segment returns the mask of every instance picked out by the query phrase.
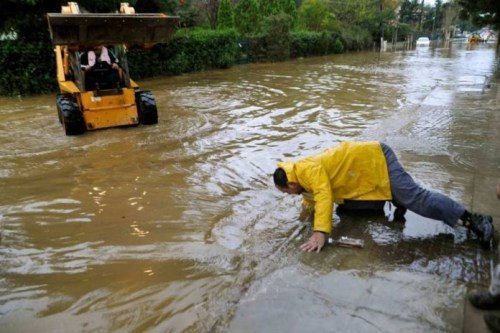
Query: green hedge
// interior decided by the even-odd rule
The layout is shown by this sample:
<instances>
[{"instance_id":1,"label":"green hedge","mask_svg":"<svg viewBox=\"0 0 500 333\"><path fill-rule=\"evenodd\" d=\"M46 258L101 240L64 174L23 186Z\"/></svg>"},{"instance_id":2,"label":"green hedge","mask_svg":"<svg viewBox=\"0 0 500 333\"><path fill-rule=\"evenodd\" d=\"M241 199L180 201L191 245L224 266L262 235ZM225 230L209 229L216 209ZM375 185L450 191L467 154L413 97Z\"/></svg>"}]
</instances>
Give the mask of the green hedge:
<instances>
[{"instance_id":1,"label":"green hedge","mask_svg":"<svg viewBox=\"0 0 500 333\"><path fill-rule=\"evenodd\" d=\"M244 57L250 62L279 61L291 58L343 52L344 46L339 37L335 34L324 32L295 31L287 33L282 19L278 17L276 21L281 20L283 24L273 24L266 34L247 38L240 38L234 29L224 30L180 30L176 32L172 40L164 44L159 44L150 49L131 49L128 53L128 60L131 78L138 79L161 75L177 75L183 73L219 68L228 68ZM29 43L18 41L0 41L0 94L8 95L17 94L34 94L57 90L55 63L53 48L50 44L41 42L37 43Z\"/></svg>"},{"instance_id":2,"label":"green hedge","mask_svg":"<svg viewBox=\"0 0 500 333\"><path fill-rule=\"evenodd\" d=\"M289 33L287 38L280 39L288 41L287 45L281 47L277 47L268 36L256 36L243 39L240 44L243 45L242 53L245 54L250 62L280 61L289 58L316 56L330 54L335 54L344 52L344 45L340 37L333 33L328 32L298 31L293 31Z\"/></svg>"},{"instance_id":3,"label":"green hedge","mask_svg":"<svg viewBox=\"0 0 500 333\"><path fill-rule=\"evenodd\" d=\"M291 57L301 57L322 55L334 53L342 53L344 50L344 46L339 38L334 34L324 31L325 32L302 31L291 32Z\"/></svg>"},{"instance_id":4,"label":"green hedge","mask_svg":"<svg viewBox=\"0 0 500 333\"><path fill-rule=\"evenodd\" d=\"M41 42L29 42L6 40L0 42L0 94L34 94L56 90L55 68L55 64L53 48L50 44Z\"/></svg>"},{"instance_id":5,"label":"green hedge","mask_svg":"<svg viewBox=\"0 0 500 333\"><path fill-rule=\"evenodd\" d=\"M170 75L217 68L227 68L235 63L238 53L238 35L235 30L178 30L170 42L163 44L159 44L150 49L131 49L127 56L132 79L138 79L160 75ZM52 45L45 43L27 43L19 41L0 41L0 94L8 95L23 94L32 94L55 91L57 87L55 60Z\"/></svg>"},{"instance_id":6,"label":"green hedge","mask_svg":"<svg viewBox=\"0 0 500 333\"><path fill-rule=\"evenodd\" d=\"M351 26L340 29L341 38L346 50L360 50L369 48L373 46L373 38L371 32L368 30L358 26Z\"/></svg>"},{"instance_id":7,"label":"green hedge","mask_svg":"<svg viewBox=\"0 0 500 333\"><path fill-rule=\"evenodd\" d=\"M164 44L159 44L148 50L131 50L128 54L128 59L131 77L137 79L159 75L175 75L183 73L219 68L227 68L233 65L236 61L238 50L238 35L235 30L231 29L227 30L199 30L181 30L177 31L172 40Z\"/></svg>"}]
</instances>

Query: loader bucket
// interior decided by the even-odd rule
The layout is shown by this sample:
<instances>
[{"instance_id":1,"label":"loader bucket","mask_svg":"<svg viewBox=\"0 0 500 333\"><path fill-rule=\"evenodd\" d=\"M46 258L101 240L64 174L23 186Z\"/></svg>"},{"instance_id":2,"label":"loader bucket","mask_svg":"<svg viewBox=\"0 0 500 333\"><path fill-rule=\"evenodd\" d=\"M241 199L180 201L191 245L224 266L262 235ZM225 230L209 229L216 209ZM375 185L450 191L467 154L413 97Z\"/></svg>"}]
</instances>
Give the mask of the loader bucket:
<instances>
[{"instance_id":1,"label":"loader bucket","mask_svg":"<svg viewBox=\"0 0 500 333\"><path fill-rule=\"evenodd\" d=\"M163 14L72 14L48 13L47 16L51 38L54 45L72 45L83 46L117 44L139 45L159 43L168 41L178 25L179 18L175 16L167 16Z\"/></svg>"}]
</instances>

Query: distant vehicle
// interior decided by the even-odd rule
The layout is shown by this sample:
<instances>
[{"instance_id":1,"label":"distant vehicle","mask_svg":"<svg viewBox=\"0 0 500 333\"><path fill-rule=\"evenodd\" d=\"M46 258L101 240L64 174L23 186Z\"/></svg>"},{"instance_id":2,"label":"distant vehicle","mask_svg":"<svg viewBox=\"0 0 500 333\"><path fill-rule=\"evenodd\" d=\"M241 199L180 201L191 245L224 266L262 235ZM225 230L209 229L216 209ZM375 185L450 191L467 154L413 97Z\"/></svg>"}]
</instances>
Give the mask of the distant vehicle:
<instances>
[{"instance_id":1,"label":"distant vehicle","mask_svg":"<svg viewBox=\"0 0 500 333\"><path fill-rule=\"evenodd\" d=\"M468 38L468 43L471 44L477 44L481 42L482 42L482 40L481 36L477 33L472 33Z\"/></svg>"},{"instance_id":2,"label":"distant vehicle","mask_svg":"<svg viewBox=\"0 0 500 333\"><path fill-rule=\"evenodd\" d=\"M416 42L416 46L428 46L430 45L430 41L428 37L422 37L418 38Z\"/></svg>"}]
</instances>

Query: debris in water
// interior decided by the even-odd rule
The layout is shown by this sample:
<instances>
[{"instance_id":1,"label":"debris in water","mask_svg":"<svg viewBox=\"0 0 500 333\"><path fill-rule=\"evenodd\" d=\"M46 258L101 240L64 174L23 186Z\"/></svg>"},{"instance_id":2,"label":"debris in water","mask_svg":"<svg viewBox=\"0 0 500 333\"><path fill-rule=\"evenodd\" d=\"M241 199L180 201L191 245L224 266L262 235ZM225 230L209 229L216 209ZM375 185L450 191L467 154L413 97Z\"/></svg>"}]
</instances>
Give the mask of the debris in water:
<instances>
[{"instance_id":1,"label":"debris in water","mask_svg":"<svg viewBox=\"0 0 500 333\"><path fill-rule=\"evenodd\" d=\"M352 247L363 248L364 246L364 241L360 239L356 239L344 236L343 236L338 239L339 240L334 240L330 237L329 239L328 237L328 243L340 246L347 247Z\"/></svg>"}]
</instances>

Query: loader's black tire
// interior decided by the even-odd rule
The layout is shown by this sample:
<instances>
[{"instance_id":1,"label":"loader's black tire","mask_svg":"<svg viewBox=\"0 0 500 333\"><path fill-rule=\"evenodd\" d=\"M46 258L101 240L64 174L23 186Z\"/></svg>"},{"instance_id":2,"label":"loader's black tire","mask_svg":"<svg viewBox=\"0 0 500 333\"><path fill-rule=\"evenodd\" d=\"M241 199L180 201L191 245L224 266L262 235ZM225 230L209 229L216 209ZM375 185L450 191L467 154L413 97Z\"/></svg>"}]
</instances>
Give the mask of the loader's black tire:
<instances>
[{"instance_id":1,"label":"loader's black tire","mask_svg":"<svg viewBox=\"0 0 500 333\"><path fill-rule=\"evenodd\" d=\"M79 108L78 104L74 98L70 95L58 95L56 98L58 110L59 117L62 124L65 130L66 135L70 136L83 134L86 130L86 125L82 113Z\"/></svg>"},{"instance_id":2,"label":"loader's black tire","mask_svg":"<svg viewBox=\"0 0 500 333\"><path fill-rule=\"evenodd\" d=\"M149 91L145 90L146 91L136 91L136 102L138 109L139 123L146 125L158 124L158 116L155 98L154 98L153 94Z\"/></svg>"},{"instance_id":3,"label":"loader's black tire","mask_svg":"<svg viewBox=\"0 0 500 333\"><path fill-rule=\"evenodd\" d=\"M61 102L64 96L63 94L58 94L56 97L56 103L58 118L61 125L63 121L62 116L61 106Z\"/></svg>"}]
</instances>

